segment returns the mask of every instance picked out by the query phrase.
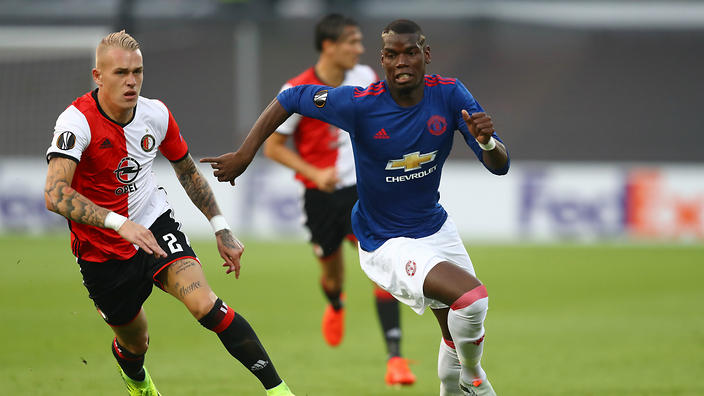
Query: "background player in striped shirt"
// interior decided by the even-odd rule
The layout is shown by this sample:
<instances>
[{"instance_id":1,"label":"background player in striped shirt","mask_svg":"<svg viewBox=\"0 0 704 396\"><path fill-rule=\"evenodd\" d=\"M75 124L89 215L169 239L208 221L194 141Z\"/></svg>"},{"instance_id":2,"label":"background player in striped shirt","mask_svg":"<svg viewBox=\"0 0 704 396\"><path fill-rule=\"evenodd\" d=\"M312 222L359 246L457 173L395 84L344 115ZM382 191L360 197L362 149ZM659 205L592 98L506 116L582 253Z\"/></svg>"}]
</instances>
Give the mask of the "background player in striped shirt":
<instances>
[{"instance_id":1,"label":"background player in striped shirt","mask_svg":"<svg viewBox=\"0 0 704 396\"><path fill-rule=\"evenodd\" d=\"M259 379L269 395L292 395L285 383L281 380L259 339L246 320L216 296L208 284L199 262L179 224L175 221L164 191L158 187L151 169L158 150L171 161L176 174L191 200L211 222L216 236L218 249L228 272L239 276L240 260L244 247L232 234L218 207L210 187L195 165L173 117L163 103L140 96L143 74L142 55L136 40L123 31L107 35L96 48L96 65L92 73L98 88L78 98L57 119L52 144L47 151L48 168L45 191L46 208L67 218L70 231L72 252L77 258L85 286L98 311L115 334L112 344L112 352L118 363L121 375L131 395L159 395L143 364L149 341L146 315L141 306L151 292L153 284L180 300L203 326L216 333L228 351Z\"/></svg>"},{"instance_id":2,"label":"background player in striped shirt","mask_svg":"<svg viewBox=\"0 0 704 396\"><path fill-rule=\"evenodd\" d=\"M438 320L442 336L438 360L441 395L491 396L496 394L480 364L485 339L484 322L488 307L487 288L476 278L473 265L451 219L440 204L438 191L443 164L451 151L454 132L459 131L480 162L492 173L499 175L509 172L509 160L506 148L495 133L492 120L458 79L425 74L426 66L431 60L430 48L419 26L408 19L389 23L382 33L381 62L386 79L367 88L308 85L293 87L279 94L262 113L242 145L236 152L201 160L210 163L218 180L231 182L244 171L265 139L293 112L334 124L350 133L355 155L359 200L352 211L352 226L359 241L360 264L369 278L420 314L429 306ZM496 211L487 192L476 191L485 200L475 210Z\"/></svg>"},{"instance_id":3,"label":"background player in striped shirt","mask_svg":"<svg viewBox=\"0 0 704 396\"><path fill-rule=\"evenodd\" d=\"M342 243L346 237L355 242L350 221L351 211L357 200L356 181L352 148L349 134L332 125L315 119L293 114L266 141L264 152L268 157L296 171L296 178L303 184L305 191L303 196L307 227L310 232L314 252L320 262L322 270L321 284L324 294L329 302L322 320L322 332L327 344L337 346L342 340L344 332L344 305L341 297L344 283L344 270ZM326 85L335 87L341 85L366 86L378 80L376 73L369 66L357 64L359 57L364 51L361 32L356 21L338 14L330 14L320 20L315 29L315 45L320 54L317 63L283 85L282 91L291 87L304 84ZM385 381L390 385L400 384L407 385L414 383L415 379L400 351L401 334L398 301L389 293L375 285L375 301L387 348L388 357ZM292 135L295 149L291 149L285 144Z\"/></svg>"}]
</instances>

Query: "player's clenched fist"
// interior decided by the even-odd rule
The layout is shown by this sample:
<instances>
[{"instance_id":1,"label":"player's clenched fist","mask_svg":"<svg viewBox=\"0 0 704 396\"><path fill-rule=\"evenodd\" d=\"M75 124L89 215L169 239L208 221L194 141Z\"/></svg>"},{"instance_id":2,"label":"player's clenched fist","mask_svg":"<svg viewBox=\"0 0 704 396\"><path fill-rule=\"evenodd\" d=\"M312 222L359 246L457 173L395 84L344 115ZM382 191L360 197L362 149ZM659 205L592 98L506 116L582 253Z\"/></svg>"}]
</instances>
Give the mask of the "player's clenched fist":
<instances>
[{"instance_id":1,"label":"player's clenched fist","mask_svg":"<svg viewBox=\"0 0 704 396\"><path fill-rule=\"evenodd\" d=\"M484 112L477 112L470 115L466 110L461 110L462 116L470 132L477 141L482 144L487 144L489 141L494 131L493 123L491 117Z\"/></svg>"}]
</instances>

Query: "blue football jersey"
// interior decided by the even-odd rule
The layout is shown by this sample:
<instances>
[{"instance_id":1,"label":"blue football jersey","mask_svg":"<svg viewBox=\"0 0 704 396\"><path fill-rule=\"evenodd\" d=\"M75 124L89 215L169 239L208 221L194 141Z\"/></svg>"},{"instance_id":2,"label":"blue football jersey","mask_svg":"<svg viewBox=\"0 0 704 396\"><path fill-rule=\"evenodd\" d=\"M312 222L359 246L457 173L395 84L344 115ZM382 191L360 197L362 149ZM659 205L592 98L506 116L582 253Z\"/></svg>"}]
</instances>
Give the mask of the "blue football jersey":
<instances>
[{"instance_id":1,"label":"blue football jersey","mask_svg":"<svg viewBox=\"0 0 704 396\"><path fill-rule=\"evenodd\" d=\"M297 113L332 124L350 133L355 158L358 194L359 199L352 212L352 228L363 250L374 251L387 240L396 237L420 238L438 232L448 215L439 203L439 186L442 168L451 150L454 131L459 130L482 164L482 151L462 119L461 110L465 108L470 114L484 110L458 79L426 74L423 100L411 107L400 107L390 95L385 81L380 81L365 88L346 86L335 88L318 85L300 85L281 92L276 98L289 113ZM508 171L508 162L505 168L493 172L501 175Z\"/></svg>"}]
</instances>

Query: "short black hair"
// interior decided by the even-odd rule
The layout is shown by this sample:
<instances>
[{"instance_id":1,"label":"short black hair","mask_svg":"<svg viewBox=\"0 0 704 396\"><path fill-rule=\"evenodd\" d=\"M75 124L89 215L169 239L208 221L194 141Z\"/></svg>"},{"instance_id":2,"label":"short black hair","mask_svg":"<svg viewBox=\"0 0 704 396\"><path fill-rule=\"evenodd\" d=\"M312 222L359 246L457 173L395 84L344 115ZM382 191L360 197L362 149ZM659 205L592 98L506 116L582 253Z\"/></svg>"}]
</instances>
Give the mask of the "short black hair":
<instances>
[{"instance_id":1,"label":"short black hair","mask_svg":"<svg viewBox=\"0 0 704 396\"><path fill-rule=\"evenodd\" d=\"M337 41L342 34L345 27L348 26L359 26L357 22L351 18L338 14L334 13L326 16L317 23L315 29L315 49L320 52L322 49L322 43L327 40Z\"/></svg>"},{"instance_id":2,"label":"short black hair","mask_svg":"<svg viewBox=\"0 0 704 396\"><path fill-rule=\"evenodd\" d=\"M399 19L389 23L382 32L382 38L386 35L392 32L399 34L417 34L419 38L418 45L425 46L426 39L420 26L416 22L406 19Z\"/></svg>"}]
</instances>

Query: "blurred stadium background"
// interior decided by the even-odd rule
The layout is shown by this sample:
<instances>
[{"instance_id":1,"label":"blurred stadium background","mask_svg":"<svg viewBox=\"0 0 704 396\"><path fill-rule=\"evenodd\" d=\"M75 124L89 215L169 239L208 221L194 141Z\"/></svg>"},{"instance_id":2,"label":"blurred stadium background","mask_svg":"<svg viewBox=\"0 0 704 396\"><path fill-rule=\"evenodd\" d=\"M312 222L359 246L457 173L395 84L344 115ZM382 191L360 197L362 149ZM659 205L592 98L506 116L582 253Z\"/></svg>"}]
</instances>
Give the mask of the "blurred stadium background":
<instances>
[{"instance_id":1,"label":"blurred stadium background","mask_svg":"<svg viewBox=\"0 0 704 396\"><path fill-rule=\"evenodd\" d=\"M45 154L57 115L76 97L93 88L90 72L95 45L105 33L124 28L140 41L145 58L144 96L162 99L175 116L195 158L231 151L242 141L256 117L287 79L315 63L312 26L326 12L339 11L358 19L365 37L362 62L378 68L379 32L389 21L402 17L416 20L424 28L434 55L428 72L460 78L492 116L512 155L512 171L501 179L484 172L459 137L443 176L441 200L458 225L480 274L495 295L487 324L493 338L487 345L486 364L499 392L509 395L704 395L704 146L704 2L694 1L308 0L1 0L0 11L0 245L7 259L0 267L0 373L10 394L122 394L107 347L109 330L95 317L70 255L64 220L44 209ZM215 264L207 269L215 290L248 316L264 340L285 378L300 395L436 395L435 361L438 333L433 319L404 312L405 352L417 361L418 385L402 390L384 388L382 345L367 283L349 249L349 335L339 352L323 347L317 328L324 302L317 289L317 269L305 241L298 200L299 189L290 172L260 156L234 189L211 180L224 213L248 246L242 280L226 279ZM237 366L224 383L212 365L231 365L217 345L186 318L186 312L158 292L149 302L153 340L148 362L163 394L258 394L257 384ZM204 262L218 262L207 223L190 204L165 160L155 169ZM188 329L174 334L165 324L175 323Z\"/></svg>"}]
</instances>

